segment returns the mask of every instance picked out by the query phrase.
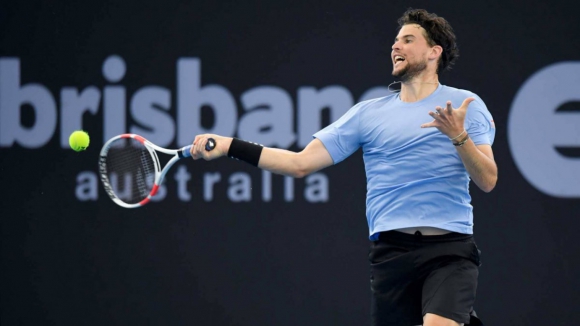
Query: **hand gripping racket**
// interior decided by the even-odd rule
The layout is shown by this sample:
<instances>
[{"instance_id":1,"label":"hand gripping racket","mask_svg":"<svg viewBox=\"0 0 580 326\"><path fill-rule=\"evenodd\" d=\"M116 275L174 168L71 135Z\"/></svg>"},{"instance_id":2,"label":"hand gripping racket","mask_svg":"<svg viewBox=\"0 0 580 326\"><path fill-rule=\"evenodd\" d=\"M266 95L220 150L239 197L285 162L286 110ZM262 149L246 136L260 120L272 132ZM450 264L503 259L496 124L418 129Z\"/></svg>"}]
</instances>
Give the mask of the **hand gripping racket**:
<instances>
[{"instance_id":1,"label":"hand gripping racket","mask_svg":"<svg viewBox=\"0 0 580 326\"><path fill-rule=\"evenodd\" d=\"M99 168L100 178L107 193L116 204L126 208L133 208L140 207L148 203L157 192L167 172L178 160L191 156L190 151L191 145L175 150L165 149L152 143L141 136L134 134L122 134L112 138L105 143L101 150L99 160ZM160 163L157 152L168 154L173 156L162 169ZM211 137L204 148L208 151L214 150L217 142Z\"/></svg>"}]
</instances>

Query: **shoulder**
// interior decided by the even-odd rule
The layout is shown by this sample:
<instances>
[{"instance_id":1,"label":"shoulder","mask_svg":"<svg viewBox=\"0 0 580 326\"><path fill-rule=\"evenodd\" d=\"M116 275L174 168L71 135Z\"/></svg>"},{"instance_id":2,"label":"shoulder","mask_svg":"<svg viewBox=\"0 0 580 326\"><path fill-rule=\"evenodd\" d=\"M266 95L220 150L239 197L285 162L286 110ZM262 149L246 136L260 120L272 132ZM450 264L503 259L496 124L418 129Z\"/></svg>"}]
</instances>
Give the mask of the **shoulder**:
<instances>
[{"instance_id":1,"label":"shoulder","mask_svg":"<svg viewBox=\"0 0 580 326\"><path fill-rule=\"evenodd\" d=\"M465 98L469 97L473 97L477 100L483 102L479 96L475 93L471 91L463 89L453 87L444 85L442 85L442 93L446 94L448 96L458 97L461 98L461 97Z\"/></svg>"},{"instance_id":2,"label":"shoulder","mask_svg":"<svg viewBox=\"0 0 580 326\"><path fill-rule=\"evenodd\" d=\"M388 104L397 97L397 93L394 93L389 95L382 97L362 101L353 106L352 109L356 110L357 111L371 111L374 109L383 107Z\"/></svg>"},{"instance_id":3,"label":"shoulder","mask_svg":"<svg viewBox=\"0 0 580 326\"><path fill-rule=\"evenodd\" d=\"M469 105L469 109L473 111L477 111L481 110L487 112L488 110L484 102L481 97L477 94L471 91L463 89L447 86L442 85L442 94L453 102L454 106L460 106L466 98L473 97L475 100Z\"/></svg>"}]
</instances>

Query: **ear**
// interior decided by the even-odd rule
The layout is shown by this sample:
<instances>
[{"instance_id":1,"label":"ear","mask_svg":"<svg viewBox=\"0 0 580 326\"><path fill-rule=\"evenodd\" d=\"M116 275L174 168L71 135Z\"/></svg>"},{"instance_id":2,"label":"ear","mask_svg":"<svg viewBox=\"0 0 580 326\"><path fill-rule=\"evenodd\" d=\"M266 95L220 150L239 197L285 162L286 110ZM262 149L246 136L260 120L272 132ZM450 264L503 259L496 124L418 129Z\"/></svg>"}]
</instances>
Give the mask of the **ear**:
<instances>
[{"instance_id":1,"label":"ear","mask_svg":"<svg viewBox=\"0 0 580 326\"><path fill-rule=\"evenodd\" d=\"M440 45L436 45L432 47L431 48L428 59L429 58L431 60L438 60L438 59L441 55L443 50L441 46Z\"/></svg>"}]
</instances>

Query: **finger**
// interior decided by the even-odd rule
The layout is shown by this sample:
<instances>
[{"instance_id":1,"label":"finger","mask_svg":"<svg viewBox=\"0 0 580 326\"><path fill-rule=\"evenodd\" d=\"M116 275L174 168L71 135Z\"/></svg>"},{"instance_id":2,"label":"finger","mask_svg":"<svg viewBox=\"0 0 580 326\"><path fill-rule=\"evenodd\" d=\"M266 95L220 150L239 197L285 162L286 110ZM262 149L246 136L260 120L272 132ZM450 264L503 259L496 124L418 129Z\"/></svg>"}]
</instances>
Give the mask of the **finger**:
<instances>
[{"instance_id":1,"label":"finger","mask_svg":"<svg viewBox=\"0 0 580 326\"><path fill-rule=\"evenodd\" d=\"M419 127L424 128L428 128L437 127L437 124L435 120L434 121L420 125L422 126Z\"/></svg>"},{"instance_id":2,"label":"finger","mask_svg":"<svg viewBox=\"0 0 580 326\"><path fill-rule=\"evenodd\" d=\"M460 108L466 110L470 103L474 101L476 99L472 97L468 97L470 98L466 98L463 102Z\"/></svg>"},{"instance_id":3,"label":"finger","mask_svg":"<svg viewBox=\"0 0 580 326\"><path fill-rule=\"evenodd\" d=\"M192 147L192 151L193 151L192 157L194 157L194 159L199 159L200 157L199 149L199 145L201 141L201 136L196 136L194 144Z\"/></svg>"},{"instance_id":4,"label":"finger","mask_svg":"<svg viewBox=\"0 0 580 326\"><path fill-rule=\"evenodd\" d=\"M436 107L436 113L439 114L439 115L444 114L444 109L440 107Z\"/></svg>"},{"instance_id":5,"label":"finger","mask_svg":"<svg viewBox=\"0 0 580 326\"><path fill-rule=\"evenodd\" d=\"M205 160L209 160L211 156L210 150L209 152L206 148L206 147L209 142L210 137L208 135L206 138L205 136L202 142L200 142L200 152L202 156Z\"/></svg>"},{"instance_id":6,"label":"finger","mask_svg":"<svg viewBox=\"0 0 580 326\"><path fill-rule=\"evenodd\" d=\"M202 149L206 141L206 137L204 135L202 138L201 136L196 145L196 151L198 155L200 158L203 157L204 153Z\"/></svg>"},{"instance_id":7,"label":"finger","mask_svg":"<svg viewBox=\"0 0 580 326\"><path fill-rule=\"evenodd\" d=\"M200 135L196 135L195 139L194 140L193 145L196 145L199 140L202 136Z\"/></svg>"},{"instance_id":8,"label":"finger","mask_svg":"<svg viewBox=\"0 0 580 326\"><path fill-rule=\"evenodd\" d=\"M196 136L193 141L189 151L190 152L190 156L195 160L196 159L195 152L195 145L199 136Z\"/></svg>"},{"instance_id":9,"label":"finger","mask_svg":"<svg viewBox=\"0 0 580 326\"><path fill-rule=\"evenodd\" d=\"M435 112L429 111L428 113L431 117L437 121L439 121L441 118L441 116L439 112Z\"/></svg>"},{"instance_id":10,"label":"finger","mask_svg":"<svg viewBox=\"0 0 580 326\"><path fill-rule=\"evenodd\" d=\"M199 159L197 152L198 151L196 151L194 146L192 146L190 150L191 155L192 159L196 160Z\"/></svg>"},{"instance_id":11,"label":"finger","mask_svg":"<svg viewBox=\"0 0 580 326\"><path fill-rule=\"evenodd\" d=\"M200 144L202 142L200 137L200 140L199 138L194 146L193 145L194 156L196 160L202 158L202 154L199 150Z\"/></svg>"},{"instance_id":12,"label":"finger","mask_svg":"<svg viewBox=\"0 0 580 326\"><path fill-rule=\"evenodd\" d=\"M209 142L209 137L205 138L203 142L201 147L203 148L201 149L204 154L205 155L209 154L207 148L207 146Z\"/></svg>"},{"instance_id":13,"label":"finger","mask_svg":"<svg viewBox=\"0 0 580 326\"><path fill-rule=\"evenodd\" d=\"M452 114L453 110L451 101L447 101L446 107L446 111L448 114Z\"/></svg>"}]
</instances>

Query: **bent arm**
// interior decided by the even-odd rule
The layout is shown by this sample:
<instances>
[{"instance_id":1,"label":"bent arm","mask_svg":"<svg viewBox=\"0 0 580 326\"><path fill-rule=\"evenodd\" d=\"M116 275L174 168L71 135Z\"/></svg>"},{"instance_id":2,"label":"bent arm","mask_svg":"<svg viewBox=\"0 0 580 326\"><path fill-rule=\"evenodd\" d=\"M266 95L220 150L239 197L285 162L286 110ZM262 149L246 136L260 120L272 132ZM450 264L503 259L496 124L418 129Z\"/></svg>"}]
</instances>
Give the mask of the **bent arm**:
<instances>
[{"instance_id":1,"label":"bent arm","mask_svg":"<svg viewBox=\"0 0 580 326\"><path fill-rule=\"evenodd\" d=\"M456 147L464 165L471 178L478 187L485 192L489 192L494 189L498 178L498 171L496 163L495 163L492 149L490 145L476 145L470 138L463 146Z\"/></svg>"},{"instance_id":2,"label":"bent arm","mask_svg":"<svg viewBox=\"0 0 580 326\"><path fill-rule=\"evenodd\" d=\"M294 152L282 149L263 147L258 164L259 168L278 174L300 178L333 164L333 160L323 143L318 139L314 139L300 152ZM207 160L212 160L219 157L227 155L233 138L206 134L197 136L196 135L191 152L193 159L203 158ZM216 141L216 148L208 153L204 148L208 138L214 138Z\"/></svg>"}]
</instances>

